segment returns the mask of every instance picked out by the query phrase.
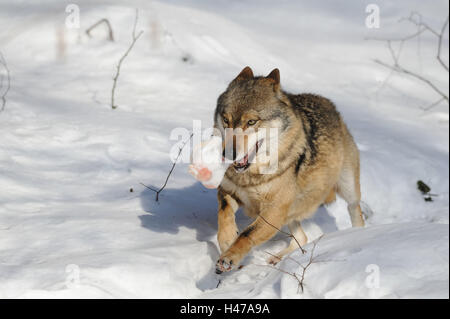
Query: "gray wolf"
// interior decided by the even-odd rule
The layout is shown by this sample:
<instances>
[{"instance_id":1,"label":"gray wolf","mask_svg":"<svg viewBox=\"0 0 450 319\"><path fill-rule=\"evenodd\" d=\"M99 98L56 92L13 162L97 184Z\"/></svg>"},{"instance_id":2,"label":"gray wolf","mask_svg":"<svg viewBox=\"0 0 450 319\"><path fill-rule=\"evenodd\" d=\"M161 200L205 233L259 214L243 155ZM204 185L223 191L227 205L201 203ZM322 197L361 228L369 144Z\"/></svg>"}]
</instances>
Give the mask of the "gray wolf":
<instances>
[{"instance_id":1,"label":"gray wolf","mask_svg":"<svg viewBox=\"0 0 450 319\"><path fill-rule=\"evenodd\" d=\"M289 94L280 87L280 73L278 69L273 70L268 76L254 76L250 67L246 67L229 85L224 93L218 99L214 117L214 127L223 134L227 128L246 130L254 130L274 128L278 129L278 166L272 174L261 174L261 166L266 165L257 161L250 163L247 155L229 166L218 189L218 238L221 254L216 264L216 272L221 273L234 269L252 248L265 242L274 236L286 224L294 237L286 248L268 259L269 262L275 264L285 255L298 248L297 241L301 245L307 244L307 238L301 226L302 220L309 218L315 213L319 206L333 202L338 194L348 203L348 210L353 227L363 227L364 223L360 205L360 169L359 152L352 136L335 106L329 99L313 94ZM223 138L224 155L233 160L242 149L250 148L258 159L258 147L244 146L235 139ZM235 221L235 213L240 207L255 220L239 234ZM233 150L232 155L224 154L227 148Z\"/></svg>"}]
</instances>

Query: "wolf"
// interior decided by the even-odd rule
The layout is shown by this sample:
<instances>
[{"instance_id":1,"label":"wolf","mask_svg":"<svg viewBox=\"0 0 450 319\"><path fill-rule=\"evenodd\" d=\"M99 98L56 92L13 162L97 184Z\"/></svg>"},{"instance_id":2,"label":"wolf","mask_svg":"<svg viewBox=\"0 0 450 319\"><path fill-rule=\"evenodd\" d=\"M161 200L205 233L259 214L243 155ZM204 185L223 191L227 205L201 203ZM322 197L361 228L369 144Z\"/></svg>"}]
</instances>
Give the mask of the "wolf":
<instances>
[{"instance_id":1,"label":"wolf","mask_svg":"<svg viewBox=\"0 0 450 319\"><path fill-rule=\"evenodd\" d=\"M220 274L236 268L252 248L268 241L286 224L292 236L289 246L268 259L269 263L276 264L287 254L307 243L307 238L301 226L302 220L312 217L319 207L334 202L337 194L347 202L352 227L364 227L364 221L360 205L361 194L360 187L360 166L359 151L354 140L336 107L329 99L313 94L291 94L283 90L280 85L280 72L276 68L267 76L254 76L251 67L245 67L218 98L214 116L214 128L222 134L224 156L234 162L228 168L217 192L218 204L218 231L217 238L221 253L216 265L216 273ZM259 158L258 144L241 146L243 139L225 138L226 129L237 129L246 130L276 129L278 133L277 154L278 158L276 170L269 174L260 173L266 162L249 161L249 155L238 154L244 149L251 149L252 155ZM235 213L241 207L254 221L240 233L235 221ZM234 152L224 152L230 148Z\"/></svg>"}]
</instances>

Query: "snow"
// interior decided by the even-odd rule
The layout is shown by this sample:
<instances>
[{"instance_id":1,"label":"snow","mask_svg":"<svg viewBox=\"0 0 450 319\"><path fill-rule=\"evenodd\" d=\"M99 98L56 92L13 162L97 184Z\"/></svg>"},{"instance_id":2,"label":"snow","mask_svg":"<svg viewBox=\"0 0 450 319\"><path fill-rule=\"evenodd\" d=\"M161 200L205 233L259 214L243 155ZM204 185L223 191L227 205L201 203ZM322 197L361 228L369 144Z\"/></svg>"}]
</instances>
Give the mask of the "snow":
<instances>
[{"instance_id":1,"label":"snow","mask_svg":"<svg viewBox=\"0 0 450 319\"><path fill-rule=\"evenodd\" d=\"M307 298L441 298L448 289L448 280L442 280L448 275L448 226L417 223L404 223L402 224L379 225L364 229L350 229L328 234L318 240L313 257L313 263L305 270L304 291L300 296ZM235 274L225 281L220 293L214 292L206 293L208 297L224 296L241 297L269 297L294 298L298 297L298 281L283 272L296 273L301 279L302 269L298 263L306 267L311 256L312 244L305 248L310 251L304 255L297 251L276 266L279 270L271 270L262 260L246 267L247 274ZM253 281L247 280L249 272L257 275L262 269L270 273L255 286ZM239 295L235 293L239 285ZM423 238L418 237L419 232ZM273 284L278 286L275 290ZM446 263L447 267L441 267Z\"/></svg>"},{"instance_id":2,"label":"snow","mask_svg":"<svg viewBox=\"0 0 450 319\"><path fill-rule=\"evenodd\" d=\"M424 1L380 1L381 29L365 28L365 4L329 1L171 1L77 1L81 11L81 29L65 29L66 50L63 56L58 55L57 40L66 16L64 4L54 0L35 2L0 1L0 48L11 71L11 87L4 112L0 113L0 298L377 298L448 298L449 146L449 109L445 102L426 112L421 109L438 99L434 92L414 79L394 74L385 82L390 72L372 61L376 58L389 61L388 51L383 42L364 40L368 37L401 36L417 30L399 19L416 10L435 28L439 28L449 10L447 1L435 1L432 6ZM321 207L314 218L304 224L310 242L303 257L297 250L289 257L306 265L314 240L325 234L318 242L315 253L318 261L306 269L304 293L298 293L296 279L267 265L268 252L276 252L289 241L281 234L249 253L241 270L219 276L213 272L219 253L217 243L216 191L206 189L188 174L188 163L178 163L157 203L153 192L139 183L160 188L171 167L170 152L176 142L168 138L174 128L192 129L193 120L201 120L203 128L211 127L216 98L245 65L250 65L256 73L266 74L278 66L283 87L290 92L316 92L335 100L361 151L361 180L367 228L351 229L345 203L341 200L326 208ZM401 62L427 75L448 93L448 74L441 70L434 59L436 39L424 33L418 46L417 40L404 45ZM130 44L135 11L139 7L138 29L145 32L123 64L116 94L117 109L112 110L109 104L115 65ZM104 16L111 20L116 42L106 41L106 32L98 28L90 40L83 31ZM425 202L415 185L421 179L438 195L433 202ZM301 267L288 258L276 266L283 271L301 273ZM240 212L236 219L241 230L251 221ZM444 56L448 63L448 32L444 42ZM379 286L369 282L378 271Z\"/></svg>"}]
</instances>

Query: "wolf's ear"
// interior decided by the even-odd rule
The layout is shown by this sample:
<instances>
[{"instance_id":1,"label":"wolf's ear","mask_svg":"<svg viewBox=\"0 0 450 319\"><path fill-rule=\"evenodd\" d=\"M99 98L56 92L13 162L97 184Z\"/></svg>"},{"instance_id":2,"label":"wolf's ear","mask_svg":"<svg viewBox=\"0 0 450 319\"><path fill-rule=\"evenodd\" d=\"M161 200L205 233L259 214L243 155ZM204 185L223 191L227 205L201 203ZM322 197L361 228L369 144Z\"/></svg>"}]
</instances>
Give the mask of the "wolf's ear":
<instances>
[{"instance_id":1,"label":"wolf's ear","mask_svg":"<svg viewBox=\"0 0 450 319\"><path fill-rule=\"evenodd\" d=\"M248 66L244 68L234 80L234 81L238 81L252 79L254 76L252 69Z\"/></svg>"},{"instance_id":2,"label":"wolf's ear","mask_svg":"<svg viewBox=\"0 0 450 319\"><path fill-rule=\"evenodd\" d=\"M270 79L274 81L274 89L277 90L279 88L280 84L280 73L278 68L275 68L266 78L266 79Z\"/></svg>"}]
</instances>

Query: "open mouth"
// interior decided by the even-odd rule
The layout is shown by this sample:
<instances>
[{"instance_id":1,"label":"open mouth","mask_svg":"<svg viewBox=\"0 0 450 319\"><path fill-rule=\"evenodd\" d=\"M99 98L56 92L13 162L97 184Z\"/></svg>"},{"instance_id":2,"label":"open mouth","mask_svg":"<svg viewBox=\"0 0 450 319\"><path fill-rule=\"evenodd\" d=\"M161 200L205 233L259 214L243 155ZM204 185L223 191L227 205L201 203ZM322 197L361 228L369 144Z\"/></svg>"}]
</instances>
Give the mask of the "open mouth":
<instances>
[{"instance_id":1,"label":"open mouth","mask_svg":"<svg viewBox=\"0 0 450 319\"><path fill-rule=\"evenodd\" d=\"M236 172L241 173L247 170L248 169L255 158L258 151L264 139L260 139L255 145L243 158L238 161L234 161L233 165Z\"/></svg>"}]
</instances>

